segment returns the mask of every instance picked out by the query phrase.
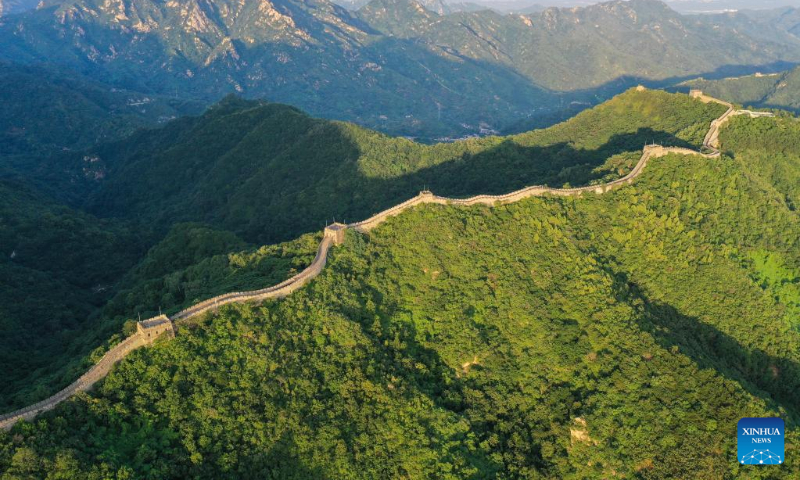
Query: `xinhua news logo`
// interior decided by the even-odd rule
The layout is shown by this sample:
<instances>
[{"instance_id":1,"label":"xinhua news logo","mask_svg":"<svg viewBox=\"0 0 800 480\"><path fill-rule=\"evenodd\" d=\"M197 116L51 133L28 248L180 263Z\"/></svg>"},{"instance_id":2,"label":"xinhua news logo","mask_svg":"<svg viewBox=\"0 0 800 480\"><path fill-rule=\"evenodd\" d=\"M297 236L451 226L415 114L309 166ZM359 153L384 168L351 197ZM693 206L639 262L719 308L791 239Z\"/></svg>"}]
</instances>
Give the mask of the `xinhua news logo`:
<instances>
[{"instance_id":1,"label":"xinhua news logo","mask_svg":"<svg viewBox=\"0 0 800 480\"><path fill-rule=\"evenodd\" d=\"M784 463L784 440L785 428L783 420L779 418L742 418L737 424L738 436L738 460L740 464L751 465L779 465Z\"/></svg>"}]
</instances>

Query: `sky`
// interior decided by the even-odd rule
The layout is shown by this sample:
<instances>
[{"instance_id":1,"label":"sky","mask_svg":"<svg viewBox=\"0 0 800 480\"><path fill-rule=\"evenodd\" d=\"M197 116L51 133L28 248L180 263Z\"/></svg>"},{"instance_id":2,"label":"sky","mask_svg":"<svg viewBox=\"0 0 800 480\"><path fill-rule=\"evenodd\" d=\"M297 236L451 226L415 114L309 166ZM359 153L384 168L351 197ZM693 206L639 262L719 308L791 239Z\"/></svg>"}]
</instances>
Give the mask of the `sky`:
<instances>
[{"instance_id":1,"label":"sky","mask_svg":"<svg viewBox=\"0 0 800 480\"><path fill-rule=\"evenodd\" d=\"M665 0L675 10L686 13L700 13L717 12L727 10L756 9L766 9L783 7L787 6L800 7L800 0Z\"/></svg>"},{"instance_id":2,"label":"sky","mask_svg":"<svg viewBox=\"0 0 800 480\"><path fill-rule=\"evenodd\" d=\"M683 13L714 13L729 10L754 9L763 9L776 8L785 6L800 7L800 0L663 0L674 9ZM521 0L521 2L539 4L545 6L558 6L565 7L589 5L595 3L599 3L600 0ZM508 0L480 0L480 3L512 3Z\"/></svg>"}]
</instances>

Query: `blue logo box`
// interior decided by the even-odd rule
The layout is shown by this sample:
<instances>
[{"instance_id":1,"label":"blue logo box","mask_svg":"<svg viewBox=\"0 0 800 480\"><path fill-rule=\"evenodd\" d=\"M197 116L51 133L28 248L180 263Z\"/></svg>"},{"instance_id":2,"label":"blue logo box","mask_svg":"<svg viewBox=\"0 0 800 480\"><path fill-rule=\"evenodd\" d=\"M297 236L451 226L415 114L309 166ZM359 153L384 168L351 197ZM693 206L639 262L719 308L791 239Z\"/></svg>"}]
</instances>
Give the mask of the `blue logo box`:
<instances>
[{"instance_id":1,"label":"blue logo box","mask_svg":"<svg viewBox=\"0 0 800 480\"><path fill-rule=\"evenodd\" d=\"M784 421L780 418L742 418L737 424L738 436L738 460L740 464L753 465L776 465L783 464L785 460L784 440L785 430Z\"/></svg>"}]
</instances>

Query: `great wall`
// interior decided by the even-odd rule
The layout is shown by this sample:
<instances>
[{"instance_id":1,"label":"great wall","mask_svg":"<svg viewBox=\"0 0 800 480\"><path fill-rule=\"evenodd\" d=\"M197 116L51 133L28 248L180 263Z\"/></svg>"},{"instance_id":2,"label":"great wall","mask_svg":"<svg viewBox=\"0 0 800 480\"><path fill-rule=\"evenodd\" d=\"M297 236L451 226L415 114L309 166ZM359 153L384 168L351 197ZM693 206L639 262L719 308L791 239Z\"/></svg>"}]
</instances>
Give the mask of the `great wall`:
<instances>
[{"instance_id":1,"label":"great wall","mask_svg":"<svg viewBox=\"0 0 800 480\"><path fill-rule=\"evenodd\" d=\"M712 121L702 146L708 153L698 152L690 149L652 145L645 146L641 158L630 172L622 178L605 184L563 189L540 186L530 186L504 195L479 195L464 199L457 199L437 196L426 190L415 197L381 212L363 221L347 224L334 223L324 229L323 237L312 263L298 274L276 285L259 290L227 293L198 303L170 317L162 315L138 322L136 332L112 348L91 368L77 380L51 397L19 410L0 416L0 429L8 430L19 420L30 420L40 413L50 410L63 401L77 393L89 390L96 382L105 377L116 363L138 348L151 344L161 336L174 337L176 324L205 313L226 304L282 298L299 289L322 272L331 246L342 244L347 228L364 234L389 218L420 204L436 204L466 206L481 204L491 206L512 203L526 198L545 195L574 196L592 192L598 194L606 193L620 186L632 183L643 171L649 160L671 154L697 155L707 158L719 158L719 134L721 127L734 115L748 115L753 118L773 115L769 113L744 110L736 110L732 104L704 95L701 91L691 90L690 96L705 103L719 103L729 108L720 117Z\"/></svg>"}]
</instances>

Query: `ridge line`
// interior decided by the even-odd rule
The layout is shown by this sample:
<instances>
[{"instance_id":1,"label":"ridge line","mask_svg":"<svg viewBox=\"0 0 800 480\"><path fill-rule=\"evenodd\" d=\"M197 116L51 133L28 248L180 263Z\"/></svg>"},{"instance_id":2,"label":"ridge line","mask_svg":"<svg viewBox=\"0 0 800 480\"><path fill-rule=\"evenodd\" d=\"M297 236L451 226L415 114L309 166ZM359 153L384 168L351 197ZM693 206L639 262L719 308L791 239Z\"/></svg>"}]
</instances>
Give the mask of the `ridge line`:
<instances>
[{"instance_id":1,"label":"ridge line","mask_svg":"<svg viewBox=\"0 0 800 480\"><path fill-rule=\"evenodd\" d=\"M734 115L748 115L752 118L775 115L770 113L736 110L733 104L705 95L698 91L692 91L691 96L705 103L717 103L728 107L727 111L711 123L702 145L710 153L704 153L686 148L646 145L638 162L628 174L621 178L603 184L572 188L554 188L543 186L530 186L502 195L478 195L463 199L459 199L437 196L426 190L411 198L359 222L346 224L335 223L326 227L314 259L307 268L288 279L275 285L257 290L226 293L197 303L170 317L162 315L137 322L137 332L107 351L101 359L76 381L52 396L34 404L4 415L0 415L0 429L9 430L19 419L31 420L40 413L50 410L63 401L80 392L87 391L97 382L109 373L114 364L139 347L151 345L162 333L174 338L176 323L188 320L225 304L283 298L297 290L321 273L327 263L327 255L331 246L342 244L346 229L352 229L360 233L367 233L385 220L419 204L429 203L459 206L509 204L526 198L548 194L560 196L579 196L585 192L603 194L623 185L632 183L642 172L651 158L659 158L672 153L701 156L705 158L717 158L721 156L719 148L719 134L721 127Z\"/></svg>"}]
</instances>

